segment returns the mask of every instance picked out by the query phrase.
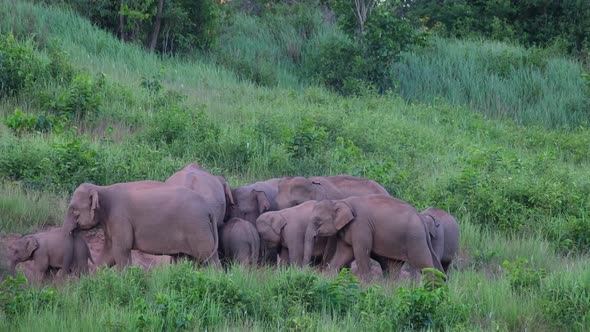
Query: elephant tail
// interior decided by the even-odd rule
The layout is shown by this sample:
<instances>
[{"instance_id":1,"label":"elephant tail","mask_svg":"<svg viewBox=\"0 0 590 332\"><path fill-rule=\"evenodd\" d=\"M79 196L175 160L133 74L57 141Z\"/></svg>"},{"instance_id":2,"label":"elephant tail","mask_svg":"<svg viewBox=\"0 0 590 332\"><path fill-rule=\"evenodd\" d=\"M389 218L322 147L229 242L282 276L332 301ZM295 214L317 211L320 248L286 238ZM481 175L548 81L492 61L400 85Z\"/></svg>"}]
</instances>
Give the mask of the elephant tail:
<instances>
[{"instance_id":1,"label":"elephant tail","mask_svg":"<svg viewBox=\"0 0 590 332\"><path fill-rule=\"evenodd\" d=\"M212 251L209 255L205 260L205 263L208 263L211 258L217 253L219 246L219 237L217 223L215 218L210 214L209 213L209 218L211 230L213 232L214 240L214 247Z\"/></svg>"},{"instance_id":2,"label":"elephant tail","mask_svg":"<svg viewBox=\"0 0 590 332\"><path fill-rule=\"evenodd\" d=\"M253 265L257 265L261 253L260 252L260 241L258 233L256 230L252 230L252 240L254 241L250 241L250 246L251 256L250 263Z\"/></svg>"},{"instance_id":3,"label":"elephant tail","mask_svg":"<svg viewBox=\"0 0 590 332\"><path fill-rule=\"evenodd\" d=\"M429 230L426 225L426 224L422 219L422 224L424 228L426 240L427 240L427 244L431 254L433 262L434 267L439 270L443 273L445 273L444 268L443 270L442 264L440 259L437 255L433 247ZM423 219L423 216L419 214L419 218Z\"/></svg>"}]
</instances>

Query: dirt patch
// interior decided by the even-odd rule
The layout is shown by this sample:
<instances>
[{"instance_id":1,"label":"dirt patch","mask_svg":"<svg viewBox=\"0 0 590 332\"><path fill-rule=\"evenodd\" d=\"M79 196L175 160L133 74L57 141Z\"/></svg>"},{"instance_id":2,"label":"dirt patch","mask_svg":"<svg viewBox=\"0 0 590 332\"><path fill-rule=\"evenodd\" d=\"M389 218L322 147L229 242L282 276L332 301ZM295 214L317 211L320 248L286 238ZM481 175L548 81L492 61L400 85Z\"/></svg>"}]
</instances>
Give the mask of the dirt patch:
<instances>
[{"instance_id":1,"label":"dirt patch","mask_svg":"<svg viewBox=\"0 0 590 332\"><path fill-rule=\"evenodd\" d=\"M136 250L132 250L132 264L135 265L142 266L145 270L164 264L169 264L171 260L171 256L165 255L158 256L156 255L150 255ZM82 232L83 239L87 242L91 255L94 260L97 260L104 245L104 232L100 229L93 229L93 230ZM8 249L23 235L19 234L9 234L0 237L0 272L8 270L9 262L7 255ZM17 264L17 271L24 273L29 279L33 274L33 261L29 261ZM94 271L96 267L93 263L89 262L90 270ZM50 230L56 227L51 227L40 231Z\"/></svg>"}]
</instances>

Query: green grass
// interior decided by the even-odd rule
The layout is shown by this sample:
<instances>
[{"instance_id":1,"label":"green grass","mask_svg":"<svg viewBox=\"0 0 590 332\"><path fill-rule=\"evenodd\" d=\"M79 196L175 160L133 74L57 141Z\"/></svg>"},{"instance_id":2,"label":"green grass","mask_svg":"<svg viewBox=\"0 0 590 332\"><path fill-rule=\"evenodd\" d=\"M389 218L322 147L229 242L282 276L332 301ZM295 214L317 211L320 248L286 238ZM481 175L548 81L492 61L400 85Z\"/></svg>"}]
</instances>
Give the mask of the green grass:
<instances>
[{"instance_id":1,"label":"green grass","mask_svg":"<svg viewBox=\"0 0 590 332\"><path fill-rule=\"evenodd\" d=\"M449 282L448 305L439 313L445 327L466 330L586 330L590 327L589 308L588 229L590 198L590 133L586 127L547 130L547 124L561 125L575 118L564 119L560 110L540 121L518 121L481 115L482 105L455 96L467 83L476 86L485 79L470 74L473 81L452 82L452 71L438 69L450 88L420 97L370 96L344 98L296 79L282 52L296 29L286 24L277 34L282 42L272 49L272 34L265 32L273 18L257 19L238 14L235 23L245 33L223 44L227 51L238 55L245 39L255 36L263 40L253 49L270 53L270 62L254 66L279 78L272 84L254 84L233 66L198 55L197 59L161 58L132 45L125 45L69 11L22 2L0 1L0 31L31 39L38 48L32 53L46 63L51 62L48 45L58 45L65 54L59 58L98 81L99 73L105 74L104 86L95 90L100 105L83 119L73 120L74 132L25 133L18 135L0 123L0 233L31 231L45 225L60 224L68 199L68 193L85 180L101 184L144 179L162 180L193 160L215 173L225 175L234 187L267 178L290 175L323 175L345 173L369 177L383 184L390 192L422 209L432 204L449 210L461 222L461 252ZM149 271L104 272L46 291L32 288L16 320L0 320L0 330L79 330L132 329L145 318L149 330L170 329L186 321L189 329L242 330L296 329L333 330L401 329L410 320L399 303L400 295L372 298L383 313L363 302L337 313L322 306L334 298L317 290L319 308L306 310L286 296L293 290L272 291L295 275L311 279L311 272L234 269L226 273L193 269L185 265ZM534 79L549 92L541 100L525 107L542 115L552 110L549 105L580 101L575 65L552 57L544 67L548 80ZM506 52L510 64L523 50L496 43L451 41L448 47L436 40L434 49L419 59L450 69L464 53L482 56ZM31 115L45 111L38 100L41 92L69 91L70 86L44 79L18 96L0 98L0 117L11 115L16 107ZM505 259L511 262L524 257L532 270L547 270L540 286L524 293L513 290L509 273L500 266ZM191 293L178 294L169 280L195 277L199 272L210 284L201 290L199 303L191 303ZM499 86L514 87L525 74L509 68ZM154 78L164 87L155 95L141 86L141 81ZM408 73L432 82L427 70L434 72L437 67L409 68ZM394 293L400 284L390 281L382 283L384 295ZM539 68L528 68L530 76L539 75ZM233 310L243 305L249 308L246 314ZM458 55L446 54L458 43ZM267 313L283 307L277 315ZM487 60L473 59L479 65Z\"/></svg>"},{"instance_id":2,"label":"green grass","mask_svg":"<svg viewBox=\"0 0 590 332\"><path fill-rule=\"evenodd\" d=\"M426 49L406 54L392 72L398 83L401 95L410 100L429 102L437 98L441 98L455 105L467 105L472 109L491 117L513 119L519 123L543 125L549 128L564 127L575 128L581 125L588 125L590 102L590 95L587 84L581 75L583 71L582 65L553 54L549 51L535 48L529 49L498 42L453 40L434 38L431 46Z\"/></svg>"}]
</instances>

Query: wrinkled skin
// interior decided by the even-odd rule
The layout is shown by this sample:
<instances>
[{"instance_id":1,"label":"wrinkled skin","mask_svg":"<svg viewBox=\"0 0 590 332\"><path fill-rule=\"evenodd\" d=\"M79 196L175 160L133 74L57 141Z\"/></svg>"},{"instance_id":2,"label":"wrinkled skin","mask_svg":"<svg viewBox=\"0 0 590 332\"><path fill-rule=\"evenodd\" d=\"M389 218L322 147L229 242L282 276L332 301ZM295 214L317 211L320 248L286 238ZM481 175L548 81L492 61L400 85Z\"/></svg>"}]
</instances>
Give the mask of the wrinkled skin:
<instances>
[{"instance_id":1,"label":"wrinkled skin","mask_svg":"<svg viewBox=\"0 0 590 332\"><path fill-rule=\"evenodd\" d=\"M245 220L237 218L231 218L224 224L220 230L220 250L223 261L235 261L244 266L257 265L260 254L260 237L255 227L249 222Z\"/></svg>"},{"instance_id":2,"label":"wrinkled skin","mask_svg":"<svg viewBox=\"0 0 590 332\"><path fill-rule=\"evenodd\" d=\"M278 184L278 194L276 198L277 205L279 209L285 209L302 203L311 200L338 200L355 196L363 196L375 194L389 195L386 189L372 180L343 174L334 176L319 176L307 178L303 177L292 177L282 178ZM325 262L329 261L336 251L336 237L332 237L327 240L323 260Z\"/></svg>"},{"instance_id":3,"label":"wrinkled skin","mask_svg":"<svg viewBox=\"0 0 590 332\"><path fill-rule=\"evenodd\" d=\"M105 243L97 263L103 265L124 267L131 264L131 250L139 250L152 255L186 255L195 260L219 265L218 252L218 231L213 211L199 194L184 187L168 185L152 181L142 181L133 183L124 183L107 186L98 186L87 183L80 185L74 192L68 208L64 227L70 232L76 229L86 230L101 225L104 231Z\"/></svg>"},{"instance_id":4,"label":"wrinkled skin","mask_svg":"<svg viewBox=\"0 0 590 332\"><path fill-rule=\"evenodd\" d=\"M278 186L279 178L276 178L258 182L241 187L231 190L235 204L226 219L233 218L239 218L248 221L254 225L258 217L263 213L269 211L275 211L279 209L276 203L276 197L278 193Z\"/></svg>"},{"instance_id":5,"label":"wrinkled skin","mask_svg":"<svg viewBox=\"0 0 590 332\"><path fill-rule=\"evenodd\" d=\"M233 197L228 184L224 177L220 176L215 176L209 173L199 165L195 163L191 163L168 178L165 182L166 185L180 186L186 187L199 194L207 205L209 206L218 227L222 226L224 221L227 205L234 205Z\"/></svg>"},{"instance_id":6,"label":"wrinkled skin","mask_svg":"<svg viewBox=\"0 0 590 332\"><path fill-rule=\"evenodd\" d=\"M460 236L460 230L457 220L450 214L444 210L433 207L430 207L421 212L425 224L429 232L433 248L437 255L441 260L441 264L444 270L448 275L449 268L452 262L458 253ZM417 271L406 263L402 268L403 276L415 278Z\"/></svg>"},{"instance_id":7,"label":"wrinkled skin","mask_svg":"<svg viewBox=\"0 0 590 332\"><path fill-rule=\"evenodd\" d=\"M336 176L322 176L306 178L302 177L291 177L280 179L278 186L278 193L276 200L279 210L298 205L306 201L313 200L321 200L328 199L335 200L355 196L364 196L374 194L381 194L388 195L388 192L380 185L372 180L345 175L338 175Z\"/></svg>"},{"instance_id":8,"label":"wrinkled skin","mask_svg":"<svg viewBox=\"0 0 590 332\"><path fill-rule=\"evenodd\" d=\"M48 277L51 269L60 269L59 275L64 275L69 273L73 273L77 275L88 272L88 259L92 260L87 244L79 234L74 234L73 237L75 256L71 266L64 268L64 259L68 237L72 236L65 228L58 228L48 231L24 236L17 240L9 250L10 256L10 270L13 275L16 271L16 264L31 260L34 262L34 269L32 278L37 281L43 280Z\"/></svg>"},{"instance_id":9,"label":"wrinkled skin","mask_svg":"<svg viewBox=\"0 0 590 332\"><path fill-rule=\"evenodd\" d=\"M256 222L256 226L262 240L270 247L277 248L280 253L281 262L288 262L293 265L302 266L304 253L304 245L305 233L310 220L311 213L316 201L308 201L296 206L278 211L266 212L259 217ZM312 258L321 259L327 242L327 238L322 238L315 241L312 253Z\"/></svg>"},{"instance_id":10,"label":"wrinkled skin","mask_svg":"<svg viewBox=\"0 0 590 332\"><path fill-rule=\"evenodd\" d=\"M384 274L381 265L376 261L372 259L370 259L370 280L376 281L375 280L383 279ZM356 261L352 261L350 269L351 273L359 278L360 278L360 276L358 268Z\"/></svg>"},{"instance_id":11,"label":"wrinkled skin","mask_svg":"<svg viewBox=\"0 0 590 332\"><path fill-rule=\"evenodd\" d=\"M94 210L91 209L91 202L87 200L79 202L83 207L74 212L71 208L67 210L63 226L73 234L73 230L78 227L76 220L78 218L82 220L94 220ZM123 183L117 185L118 190L126 190L130 191L151 188L156 188L165 185L163 182L147 180L143 181L139 181ZM74 236L69 236L65 243L66 247L64 259L64 266L70 266L74 257L76 254L74 246ZM110 239L108 239L108 242L105 242L105 247L97 262L101 265L106 264L110 266L114 265L114 258L112 254ZM84 186L82 184L79 188Z\"/></svg>"},{"instance_id":12,"label":"wrinkled skin","mask_svg":"<svg viewBox=\"0 0 590 332\"><path fill-rule=\"evenodd\" d=\"M352 197L342 200L326 200L315 203L311 216L312 220L306 231L304 254L304 264L309 264L313 245L315 238L337 235L337 240L335 253L328 264L328 272L334 273L355 259L358 265L359 273L362 279L370 279L370 257L371 253L388 259L405 261L417 269L430 268L434 267L443 271L440 261L433 249L429 236L421 215L409 204L401 200L385 195L368 195L370 196Z\"/></svg>"},{"instance_id":13,"label":"wrinkled skin","mask_svg":"<svg viewBox=\"0 0 590 332\"><path fill-rule=\"evenodd\" d=\"M232 189L231 192L235 203L226 215L226 219L235 218L243 219L255 225L257 218L263 213L269 211L274 211L279 210L275 199L278 192L278 186L279 178L275 178ZM277 253L275 249L268 248L261 242L261 258L263 263L272 265L276 263Z\"/></svg>"}]
</instances>

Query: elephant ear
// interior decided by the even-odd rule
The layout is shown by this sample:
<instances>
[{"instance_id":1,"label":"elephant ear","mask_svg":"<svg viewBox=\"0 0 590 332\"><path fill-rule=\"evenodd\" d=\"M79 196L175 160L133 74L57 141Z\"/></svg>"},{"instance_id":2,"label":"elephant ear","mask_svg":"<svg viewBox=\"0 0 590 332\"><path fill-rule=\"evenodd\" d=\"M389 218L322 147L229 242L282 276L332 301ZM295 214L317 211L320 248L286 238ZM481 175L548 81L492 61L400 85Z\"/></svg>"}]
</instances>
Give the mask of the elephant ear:
<instances>
[{"instance_id":1,"label":"elephant ear","mask_svg":"<svg viewBox=\"0 0 590 332\"><path fill-rule=\"evenodd\" d=\"M355 217L354 213L351 207L347 204L341 201L335 203L336 208L335 215L335 226L337 230L340 230L353 220Z\"/></svg>"},{"instance_id":2,"label":"elephant ear","mask_svg":"<svg viewBox=\"0 0 590 332\"><path fill-rule=\"evenodd\" d=\"M231 189L228 183L224 181L223 185L227 202L229 202L232 206L236 204L235 203Z\"/></svg>"},{"instance_id":3,"label":"elephant ear","mask_svg":"<svg viewBox=\"0 0 590 332\"><path fill-rule=\"evenodd\" d=\"M424 216L423 214L424 222L428 230L431 237L431 239L437 239L437 235L438 233L437 229L440 225L440 224L433 216L429 214L425 214Z\"/></svg>"},{"instance_id":4,"label":"elephant ear","mask_svg":"<svg viewBox=\"0 0 590 332\"><path fill-rule=\"evenodd\" d=\"M31 236L28 236L25 241L25 252L27 255L27 257L31 257L35 251L36 250L38 249L39 245L38 240L35 238Z\"/></svg>"},{"instance_id":5,"label":"elephant ear","mask_svg":"<svg viewBox=\"0 0 590 332\"><path fill-rule=\"evenodd\" d=\"M100 207L99 202L99 195L97 191L96 190L92 190L90 194L90 199L91 203L90 208L90 221L93 221L94 219L95 214L95 210Z\"/></svg>"},{"instance_id":6,"label":"elephant ear","mask_svg":"<svg viewBox=\"0 0 590 332\"><path fill-rule=\"evenodd\" d=\"M258 212L261 214L269 210L270 208L270 203L265 192L263 191L258 191L254 189L253 188L253 192L256 196L256 198L258 206Z\"/></svg>"},{"instance_id":7,"label":"elephant ear","mask_svg":"<svg viewBox=\"0 0 590 332\"><path fill-rule=\"evenodd\" d=\"M222 185L224 190L226 201L227 203L228 201L231 206L235 205L235 203L232 192L231 188L228 183L224 176L220 176L218 174L217 178Z\"/></svg>"},{"instance_id":8,"label":"elephant ear","mask_svg":"<svg viewBox=\"0 0 590 332\"><path fill-rule=\"evenodd\" d=\"M281 213L277 213L273 216L272 217L271 222L271 226L272 228L275 233L280 235L281 231L285 226L286 225L286 221L282 215L279 214Z\"/></svg>"}]
</instances>

